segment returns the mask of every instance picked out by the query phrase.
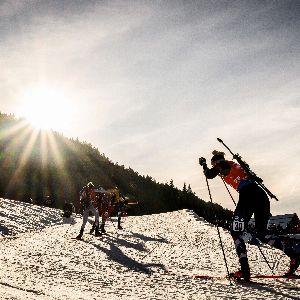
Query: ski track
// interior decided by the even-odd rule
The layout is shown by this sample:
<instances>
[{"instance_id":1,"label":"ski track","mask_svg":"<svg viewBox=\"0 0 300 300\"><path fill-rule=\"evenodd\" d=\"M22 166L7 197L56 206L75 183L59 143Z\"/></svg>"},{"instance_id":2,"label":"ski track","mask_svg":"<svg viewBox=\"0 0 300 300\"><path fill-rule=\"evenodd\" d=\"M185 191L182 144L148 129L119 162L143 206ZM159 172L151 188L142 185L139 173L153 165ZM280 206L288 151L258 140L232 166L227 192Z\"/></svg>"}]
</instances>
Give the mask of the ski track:
<instances>
[{"instance_id":1,"label":"ski track","mask_svg":"<svg viewBox=\"0 0 300 300\"><path fill-rule=\"evenodd\" d=\"M193 275L225 276L227 272L216 228L189 210L184 210L167 213L123 218L123 231L117 231L115 217L106 224L107 234L97 238L88 234L91 224L87 224L84 235L84 241L78 241L74 238L79 232L81 224L81 215L67 220L61 217L62 211L45 207L40 207L12 200L0 199L0 227L5 236L0 236L0 275L0 299L67 299L219 299L300 299L300 280L287 280L261 279L266 285L250 285L232 284L227 280L206 280L193 278ZM278 250L263 246L262 250L277 274L287 271L289 259ZM247 246L250 264L253 274L272 274L256 246ZM228 232L220 229L229 270L234 271L239 268L233 243Z\"/></svg>"}]
</instances>

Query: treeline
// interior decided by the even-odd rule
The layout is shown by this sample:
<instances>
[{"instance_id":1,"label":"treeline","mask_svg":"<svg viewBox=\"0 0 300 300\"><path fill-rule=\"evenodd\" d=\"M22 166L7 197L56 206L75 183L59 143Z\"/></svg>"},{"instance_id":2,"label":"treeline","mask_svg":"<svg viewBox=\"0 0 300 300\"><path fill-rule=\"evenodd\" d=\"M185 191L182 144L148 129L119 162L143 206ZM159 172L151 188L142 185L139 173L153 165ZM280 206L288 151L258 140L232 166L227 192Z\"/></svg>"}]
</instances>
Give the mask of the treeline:
<instances>
[{"instance_id":1,"label":"treeline","mask_svg":"<svg viewBox=\"0 0 300 300\"><path fill-rule=\"evenodd\" d=\"M186 208L194 210L198 215L213 223L218 219L218 223L224 224L231 219L232 212L215 203L212 210L211 204L198 198L189 185L184 184L182 190L175 187L172 180L167 183L158 183L152 177L139 174L132 169L111 161L95 147L88 143L65 137L61 134L51 131L38 131L34 129L23 119L17 119L12 115L0 113L0 197L25 201L31 197L36 204L42 204L47 197L53 200L52 204L57 208L61 208L65 202L73 202L75 207L79 207L79 191L89 181L106 189L116 186L120 189L121 193L138 202L138 205L131 206L129 214L138 215L165 212Z\"/></svg>"}]
</instances>

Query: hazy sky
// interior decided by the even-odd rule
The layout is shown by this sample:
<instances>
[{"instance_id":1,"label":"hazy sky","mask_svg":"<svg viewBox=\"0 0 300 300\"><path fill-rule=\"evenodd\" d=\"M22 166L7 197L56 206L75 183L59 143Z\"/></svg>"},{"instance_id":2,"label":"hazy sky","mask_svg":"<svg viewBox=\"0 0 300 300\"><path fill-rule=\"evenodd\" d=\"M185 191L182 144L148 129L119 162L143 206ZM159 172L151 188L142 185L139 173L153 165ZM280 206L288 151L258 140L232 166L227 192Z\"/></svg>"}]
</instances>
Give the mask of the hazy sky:
<instances>
[{"instance_id":1,"label":"hazy sky","mask_svg":"<svg viewBox=\"0 0 300 300\"><path fill-rule=\"evenodd\" d=\"M0 85L1 97L0 112L19 114L28 96L41 86L53 95L60 93L68 105L63 105L63 101L50 103L57 112L57 118L52 121L59 123L59 116L64 115L68 120L68 126L61 132L67 136L90 142L113 161L132 168L142 174L151 176L160 182L169 182L171 178L180 189L186 181L198 196L205 200L209 200L204 176L198 164L198 157L203 156L210 160L212 149L227 150L215 139L220 136L233 151L242 155L256 173L264 179L264 184L280 199L278 203L272 200L272 214L297 212L300 216L300 95L300 1L173 1L36 1L0 0ZM213 201L233 210L233 205L221 180L217 178L210 181Z\"/></svg>"}]
</instances>

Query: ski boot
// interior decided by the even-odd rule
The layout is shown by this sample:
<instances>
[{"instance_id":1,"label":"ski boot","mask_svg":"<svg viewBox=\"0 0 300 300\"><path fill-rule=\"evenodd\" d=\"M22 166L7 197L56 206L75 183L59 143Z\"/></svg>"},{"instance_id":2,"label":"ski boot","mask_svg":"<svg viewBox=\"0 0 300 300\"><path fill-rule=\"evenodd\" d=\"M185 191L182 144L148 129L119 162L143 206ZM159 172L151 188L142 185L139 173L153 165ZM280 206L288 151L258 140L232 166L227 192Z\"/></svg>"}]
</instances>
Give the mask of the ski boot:
<instances>
[{"instance_id":1,"label":"ski boot","mask_svg":"<svg viewBox=\"0 0 300 300\"><path fill-rule=\"evenodd\" d=\"M240 260L241 270L238 271L230 274L230 278L231 278L239 282L249 282L250 280L250 270L247 257L242 257L244 258L240 258Z\"/></svg>"},{"instance_id":2,"label":"ski boot","mask_svg":"<svg viewBox=\"0 0 300 300\"><path fill-rule=\"evenodd\" d=\"M244 283L250 282L250 274L248 274L244 275L242 271L240 270L232 273L231 272L229 278L232 279L237 282L246 282Z\"/></svg>"},{"instance_id":3,"label":"ski boot","mask_svg":"<svg viewBox=\"0 0 300 300\"><path fill-rule=\"evenodd\" d=\"M82 239L83 231L85 231L81 228L79 235L76 237L76 239L81 240Z\"/></svg>"},{"instance_id":4,"label":"ski boot","mask_svg":"<svg viewBox=\"0 0 300 300\"><path fill-rule=\"evenodd\" d=\"M286 255L290 257L290 267L287 273L284 274L284 276L289 277L299 276L295 274L296 271L300 265L300 243L298 240L286 239L284 241L284 251Z\"/></svg>"},{"instance_id":5,"label":"ski boot","mask_svg":"<svg viewBox=\"0 0 300 300\"><path fill-rule=\"evenodd\" d=\"M230 274L230 278L231 278L238 281L243 280L243 275L241 270L238 270L238 271L231 273Z\"/></svg>"},{"instance_id":6,"label":"ski boot","mask_svg":"<svg viewBox=\"0 0 300 300\"><path fill-rule=\"evenodd\" d=\"M90 234L94 234L93 233L96 227L95 222L94 222L90 231Z\"/></svg>"},{"instance_id":7,"label":"ski boot","mask_svg":"<svg viewBox=\"0 0 300 300\"><path fill-rule=\"evenodd\" d=\"M106 224L101 224L101 233L106 233L106 229L105 231L104 226Z\"/></svg>"},{"instance_id":8,"label":"ski boot","mask_svg":"<svg viewBox=\"0 0 300 300\"><path fill-rule=\"evenodd\" d=\"M121 225L121 221L118 217L118 229L121 230L123 229Z\"/></svg>"},{"instance_id":9,"label":"ski boot","mask_svg":"<svg viewBox=\"0 0 300 300\"><path fill-rule=\"evenodd\" d=\"M300 259L298 258L291 258L290 263L290 267L287 273L284 274L285 277L290 277L294 278L295 277L299 278L299 275L296 275L295 273L300 264Z\"/></svg>"},{"instance_id":10,"label":"ski boot","mask_svg":"<svg viewBox=\"0 0 300 300\"><path fill-rule=\"evenodd\" d=\"M95 227L95 236L97 237L101 236L101 234L103 233L99 232L99 225L98 225L96 226Z\"/></svg>"}]
</instances>

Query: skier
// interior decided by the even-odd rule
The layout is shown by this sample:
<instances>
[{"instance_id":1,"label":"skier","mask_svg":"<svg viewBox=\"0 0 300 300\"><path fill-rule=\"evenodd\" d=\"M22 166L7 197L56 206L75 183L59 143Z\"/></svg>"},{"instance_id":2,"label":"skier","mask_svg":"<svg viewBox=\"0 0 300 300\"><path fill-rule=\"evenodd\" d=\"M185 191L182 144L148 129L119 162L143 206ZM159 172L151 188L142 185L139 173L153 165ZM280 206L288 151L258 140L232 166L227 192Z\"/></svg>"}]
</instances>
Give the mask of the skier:
<instances>
[{"instance_id":1,"label":"skier","mask_svg":"<svg viewBox=\"0 0 300 300\"><path fill-rule=\"evenodd\" d=\"M95 207L97 207L98 212L101 217L102 222L100 227L101 231L99 234L100 236L102 233L106 233L105 226L106 221L109 217L113 209L113 207L111 203L111 193L101 188L101 192L98 188L96 198ZM94 222L90 231L90 234L92 234L96 227L96 223Z\"/></svg>"},{"instance_id":2,"label":"skier","mask_svg":"<svg viewBox=\"0 0 300 300\"><path fill-rule=\"evenodd\" d=\"M98 211L99 215L99 218L102 217L102 222L103 224L103 219L102 208L104 199L107 193L107 192L103 187L99 186L98 189L96 189L94 190L95 194L95 206ZM94 221L92 225L92 227L90 231L90 235L91 233L92 235L96 228L96 222ZM103 233L105 233L104 226L101 225L101 232L98 234L100 235Z\"/></svg>"},{"instance_id":3,"label":"skier","mask_svg":"<svg viewBox=\"0 0 300 300\"><path fill-rule=\"evenodd\" d=\"M94 215L95 217L95 236L99 236L100 235L99 230L99 214L97 210L94 205L95 198L94 187L93 183L89 182L81 191L80 202L81 207L83 216L83 222L81 227L80 232L76 239L81 239L84 231L85 226L87 222L90 210Z\"/></svg>"},{"instance_id":4,"label":"skier","mask_svg":"<svg viewBox=\"0 0 300 300\"><path fill-rule=\"evenodd\" d=\"M101 226L101 233L106 233L105 227L106 221L109 217L112 206L111 203L111 197L109 193L105 193L102 198L102 201L99 208L99 211L101 215L101 220L102 222L100 228Z\"/></svg>"},{"instance_id":5,"label":"skier","mask_svg":"<svg viewBox=\"0 0 300 300\"><path fill-rule=\"evenodd\" d=\"M267 243L285 252L290 258L290 270L284 275L289 276L294 274L300 264L300 251L298 251L296 246L279 237L273 236L267 236L267 227L270 214L270 204L269 199L266 193L256 182L252 180L244 169L239 164L232 161L225 160L225 153L214 150L211 160L212 168L208 168L206 162L205 158L200 158L199 162L203 169L204 175L209 179L219 176L229 185L239 193L239 199L234 212L231 229L231 233L239 260L241 270L233 274L234 277L248 281L250 280L250 270L247 255L246 246L242 236L253 213L255 220L256 237L253 237L252 244L259 244L260 242Z\"/></svg>"},{"instance_id":6,"label":"skier","mask_svg":"<svg viewBox=\"0 0 300 300\"><path fill-rule=\"evenodd\" d=\"M65 203L63 207L63 217L70 218L73 212L75 212L75 208L73 204L74 203L66 202Z\"/></svg>"},{"instance_id":7,"label":"skier","mask_svg":"<svg viewBox=\"0 0 300 300\"><path fill-rule=\"evenodd\" d=\"M118 229L121 230L124 228L121 225L121 218L125 213L125 208L128 203L128 202L122 194L120 193L118 188L116 187L115 187L112 193L112 203L117 214L118 225Z\"/></svg>"}]
</instances>

